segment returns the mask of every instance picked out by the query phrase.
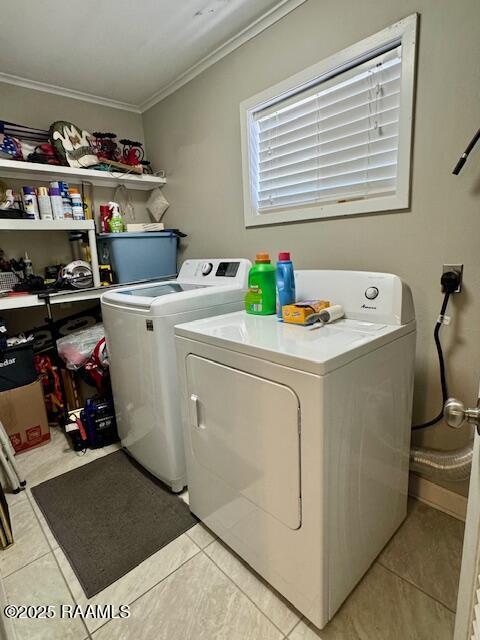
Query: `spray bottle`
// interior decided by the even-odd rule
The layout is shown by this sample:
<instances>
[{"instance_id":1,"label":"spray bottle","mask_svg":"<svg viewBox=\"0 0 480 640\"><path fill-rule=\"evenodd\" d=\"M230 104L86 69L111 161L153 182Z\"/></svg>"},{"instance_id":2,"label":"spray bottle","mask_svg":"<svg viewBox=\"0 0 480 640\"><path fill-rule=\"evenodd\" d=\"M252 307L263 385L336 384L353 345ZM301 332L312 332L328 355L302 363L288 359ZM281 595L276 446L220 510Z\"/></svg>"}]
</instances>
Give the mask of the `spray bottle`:
<instances>
[{"instance_id":1,"label":"spray bottle","mask_svg":"<svg viewBox=\"0 0 480 640\"><path fill-rule=\"evenodd\" d=\"M109 222L109 229L111 233L119 233L125 231L125 227L124 222L122 216L120 212L118 203L114 202L109 202L108 204L111 215Z\"/></svg>"}]
</instances>

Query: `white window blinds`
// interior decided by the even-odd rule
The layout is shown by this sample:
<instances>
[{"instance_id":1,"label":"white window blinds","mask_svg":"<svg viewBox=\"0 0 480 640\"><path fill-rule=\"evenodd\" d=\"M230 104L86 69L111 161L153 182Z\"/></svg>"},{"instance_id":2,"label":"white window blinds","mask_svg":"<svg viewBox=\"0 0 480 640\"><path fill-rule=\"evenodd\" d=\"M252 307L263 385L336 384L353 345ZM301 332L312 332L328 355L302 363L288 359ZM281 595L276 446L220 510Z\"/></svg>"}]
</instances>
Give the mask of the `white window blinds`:
<instances>
[{"instance_id":1,"label":"white window blinds","mask_svg":"<svg viewBox=\"0 0 480 640\"><path fill-rule=\"evenodd\" d=\"M318 203L333 203L370 198L396 193L397 183L398 136L401 77L401 44L362 63L349 68L320 83L298 91L293 95L253 114L250 130L250 168L251 190L258 212L302 206Z\"/></svg>"}]
</instances>

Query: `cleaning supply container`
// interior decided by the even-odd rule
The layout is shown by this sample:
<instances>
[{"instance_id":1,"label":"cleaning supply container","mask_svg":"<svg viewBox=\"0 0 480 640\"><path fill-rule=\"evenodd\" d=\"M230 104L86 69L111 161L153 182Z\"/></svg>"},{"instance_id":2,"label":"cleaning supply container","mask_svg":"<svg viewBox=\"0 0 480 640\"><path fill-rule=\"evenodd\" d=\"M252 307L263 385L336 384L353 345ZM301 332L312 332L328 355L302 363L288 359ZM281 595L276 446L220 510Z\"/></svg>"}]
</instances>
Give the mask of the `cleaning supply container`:
<instances>
[{"instance_id":1,"label":"cleaning supply container","mask_svg":"<svg viewBox=\"0 0 480 640\"><path fill-rule=\"evenodd\" d=\"M277 304L277 316L282 319L282 306L289 305L295 303L296 299L294 270L292 261L291 261L289 252L279 252L276 268L276 283L278 299Z\"/></svg>"},{"instance_id":2,"label":"cleaning supply container","mask_svg":"<svg viewBox=\"0 0 480 640\"><path fill-rule=\"evenodd\" d=\"M85 219L82 197L78 189L74 188L70 188L69 192L71 203L73 219L78 221Z\"/></svg>"},{"instance_id":3,"label":"cleaning supply container","mask_svg":"<svg viewBox=\"0 0 480 640\"><path fill-rule=\"evenodd\" d=\"M39 212L37 199L34 187L27 186L23 186L22 189L22 195L23 207L29 219L39 219Z\"/></svg>"},{"instance_id":4,"label":"cleaning supply container","mask_svg":"<svg viewBox=\"0 0 480 640\"><path fill-rule=\"evenodd\" d=\"M126 231L124 221L119 209L119 205L114 202L109 202L108 206L111 214L109 221L109 231L112 233L121 233Z\"/></svg>"},{"instance_id":5,"label":"cleaning supply container","mask_svg":"<svg viewBox=\"0 0 480 640\"><path fill-rule=\"evenodd\" d=\"M126 283L166 276L175 276L177 272L176 262L178 237L173 231L164 231L163 232L117 233L102 234L97 239L99 259L102 264L110 264L113 271L115 282L120 283Z\"/></svg>"},{"instance_id":6,"label":"cleaning supply container","mask_svg":"<svg viewBox=\"0 0 480 640\"><path fill-rule=\"evenodd\" d=\"M250 269L248 279L248 291L245 297L245 308L248 313L256 315L271 315L276 313L276 268L271 264L269 254L267 253L257 253L255 263Z\"/></svg>"},{"instance_id":7,"label":"cleaning supply container","mask_svg":"<svg viewBox=\"0 0 480 640\"><path fill-rule=\"evenodd\" d=\"M64 214L63 201L60 193L60 189L55 187L50 187L49 192L49 197L50 197L52 213L55 220L64 219Z\"/></svg>"},{"instance_id":8,"label":"cleaning supply container","mask_svg":"<svg viewBox=\"0 0 480 640\"><path fill-rule=\"evenodd\" d=\"M37 191L37 201L39 209L40 218L43 219L53 220L53 215L51 203L47 187L38 187L36 191Z\"/></svg>"}]
</instances>

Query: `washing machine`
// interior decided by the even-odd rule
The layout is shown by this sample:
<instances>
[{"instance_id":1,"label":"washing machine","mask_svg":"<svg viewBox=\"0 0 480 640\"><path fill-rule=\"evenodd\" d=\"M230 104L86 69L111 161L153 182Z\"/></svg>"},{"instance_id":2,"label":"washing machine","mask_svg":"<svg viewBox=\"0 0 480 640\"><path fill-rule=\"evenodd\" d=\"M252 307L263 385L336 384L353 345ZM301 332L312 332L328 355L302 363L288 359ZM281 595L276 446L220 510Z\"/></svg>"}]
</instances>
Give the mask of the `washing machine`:
<instances>
[{"instance_id":1,"label":"washing machine","mask_svg":"<svg viewBox=\"0 0 480 640\"><path fill-rule=\"evenodd\" d=\"M243 305L250 262L244 259L205 259L184 261L177 278L107 292L102 295L101 305L110 362L110 370L118 430L122 446L145 468L177 492L182 490L186 483L185 461L181 423L174 343L174 325L198 318L239 310Z\"/></svg>"},{"instance_id":2,"label":"washing machine","mask_svg":"<svg viewBox=\"0 0 480 640\"><path fill-rule=\"evenodd\" d=\"M416 328L411 290L395 275L354 271L309 270L296 272L297 300L325 299L344 306L345 318L316 329L279 322L275 316L252 316L242 311L179 325L175 328L178 369L181 389L190 505L191 511L320 629L325 626L406 516Z\"/></svg>"}]
</instances>

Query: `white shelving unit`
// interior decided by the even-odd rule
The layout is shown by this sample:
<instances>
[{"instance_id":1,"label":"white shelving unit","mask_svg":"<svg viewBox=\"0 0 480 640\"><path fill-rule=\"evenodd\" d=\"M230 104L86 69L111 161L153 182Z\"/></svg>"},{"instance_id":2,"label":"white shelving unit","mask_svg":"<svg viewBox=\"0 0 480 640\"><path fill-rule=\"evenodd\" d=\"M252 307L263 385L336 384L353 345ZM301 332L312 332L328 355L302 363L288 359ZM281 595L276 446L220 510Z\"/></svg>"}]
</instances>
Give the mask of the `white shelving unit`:
<instances>
[{"instance_id":1,"label":"white shelving unit","mask_svg":"<svg viewBox=\"0 0 480 640\"><path fill-rule=\"evenodd\" d=\"M44 181L63 180L75 184L89 184L94 186L113 187L123 184L126 188L145 191L163 186L166 182L165 178L149 175L128 174L112 171L102 171L91 169L77 169L69 167L46 165L28 162L0 159L0 177L27 181ZM100 281L95 230L95 224L93 220L74 221L70 220L48 220L0 219L0 231L87 231L90 250L94 287L100 287ZM35 295L23 295L0 298L0 310L37 306L44 303ZM98 298L102 290L87 293L75 292L68 296L64 296L55 300L54 304Z\"/></svg>"},{"instance_id":2,"label":"white shelving unit","mask_svg":"<svg viewBox=\"0 0 480 640\"><path fill-rule=\"evenodd\" d=\"M70 183L78 184L83 183L90 184L94 186L115 187L120 184L128 188L138 190L151 190L166 183L165 178L149 175L142 175L128 174L112 171L102 171L91 169L79 169L63 166L55 166L19 161L0 159L0 177L15 179L41 181L64 180Z\"/></svg>"},{"instance_id":3,"label":"white shelving unit","mask_svg":"<svg viewBox=\"0 0 480 640\"><path fill-rule=\"evenodd\" d=\"M10 310L44 306L44 300L39 298L37 294L20 294L12 296L0 297L0 312ZM49 302L53 305L71 303L97 299L109 288L105 287L96 290L84 291L80 290L69 292L61 296L52 295Z\"/></svg>"}]
</instances>

